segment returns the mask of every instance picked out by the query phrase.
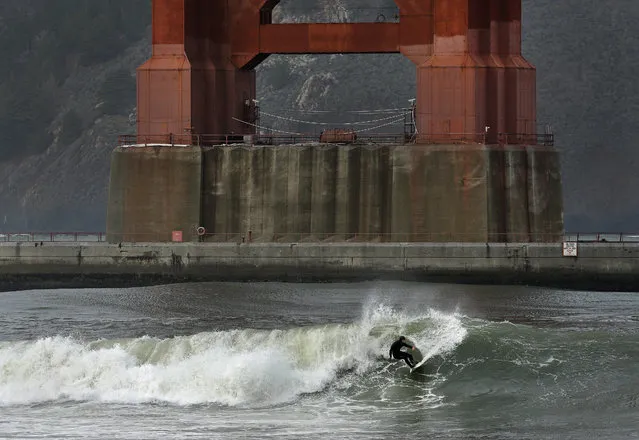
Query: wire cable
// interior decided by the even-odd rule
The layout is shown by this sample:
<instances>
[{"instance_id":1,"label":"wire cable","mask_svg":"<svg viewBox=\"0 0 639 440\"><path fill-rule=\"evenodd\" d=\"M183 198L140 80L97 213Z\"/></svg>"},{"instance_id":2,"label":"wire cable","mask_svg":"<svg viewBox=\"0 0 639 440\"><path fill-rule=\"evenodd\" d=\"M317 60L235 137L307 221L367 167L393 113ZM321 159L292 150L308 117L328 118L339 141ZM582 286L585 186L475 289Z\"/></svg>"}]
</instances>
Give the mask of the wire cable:
<instances>
[{"instance_id":1,"label":"wire cable","mask_svg":"<svg viewBox=\"0 0 639 440\"><path fill-rule=\"evenodd\" d=\"M277 109L284 112L294 113L311 114L340 114L344 113L357 114L371 114L396 113L412 111L412 107L408 107L404 108L397 108L362 110L346 110L342 111L334 110L315 110L293 109Z\"/></svg>"},{"instance_id":2,"label":"wire cable","mask_svg":"<svg viewBox=\"0 0 639 440\"><path fill-rule=\"evenodd\" d=\"M403 118L405 115L396 113L391 116L373 120L366 121L350 122L324 122L308 121L291 118L284 117L266 112L260 110L260 114L271 117L277 119L286 121L310 125L333 126L341 125L350 126L369 125L381 122L387 121L401 117Z\"/></svg>"},{"instance_id":3,"label":"wire cable","mask_svg":"<svg viewBox=\"0 0 639 440\"><path fill-rule=\"evenodd\" d=\"M381 128L389 126L394 125L404 120L404 116L401 117L396 119L388 123L373 127L355 131L353 132L357 133L361 133L369 131L372 131Z\"/></svg>"},{"instance_id":4,"label":"wire cable","mask_svg":"<svg viewBox=\"0 0 639 440\"><path fill-rule=\"evenodd\" d=\"M267 130L274 132L298 136L305 136L305 135L301 133L291 132L266 127L250 123L250 122L245 121L232 117L233 120L249 126L251 126L258 129Z\"/></svg>"}]
</instances>

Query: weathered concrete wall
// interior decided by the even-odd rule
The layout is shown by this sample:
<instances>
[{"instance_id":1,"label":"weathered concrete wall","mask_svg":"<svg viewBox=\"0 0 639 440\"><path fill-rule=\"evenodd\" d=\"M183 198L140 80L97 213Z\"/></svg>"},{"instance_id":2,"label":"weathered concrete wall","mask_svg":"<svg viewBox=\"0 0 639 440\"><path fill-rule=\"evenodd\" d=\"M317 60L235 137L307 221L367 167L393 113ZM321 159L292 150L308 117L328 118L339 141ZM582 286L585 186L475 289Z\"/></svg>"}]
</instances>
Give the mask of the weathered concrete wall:
<instances>
[{"instance_id":1,"label":"weathered concrete wall","mask_svg":"<svg viewBox=\"0 0 639 440\"><path fill-rule=\"evenodd\" d=\"M494 159L491 153L492 148L481 145L434 145L406 149L411 154L410 187L404 189L411 193L411 201L408 209L414 209L410 214L415 224L413 241L459 241L468 242L487 241L489 232L492 232L493 213L488 199L492 191L501 192L501 188L494 188L491 169ZM497 232L504 232L502 227L497 227Z\"/></svg>"},{"instance_id":2,"label":"weathered concrete wall","mask_svg":"<svg viewBox=\"0 0 639 440\"><path fill-rule=\"evenodd\" d=\"M175 230L184 231L184 238L188 241L193 239L200 220L202 171L201 162L202 153L200 147L145 147L125 148L119 147L112 153L112 159L107 218L107 234L109 242L156 242L171 241L171 233Z\"/></svg>"},{"instance_id":3,"label":"weathered concrete wall","mask_svg":"<svg viewBox=\"0 0 639 440\"><path fill-rule=\"evenodd\" d=\"M529 199L531 196L529 189L528 154L525 147L517 146L509 146L504 149L503 164L503 177L504 191L498 202L503 204L504 217L502 221L507 232L508 242L524 242L532 239L529 215ZM561 206L560 211L548 214L561 219ZM563 227L562 223L555 232L560 232ZM557 184L561 184L560 180Z\"/></svg>"},{"instance_id":4,"label":"weathered concrete wall","mask_svg":"<svg viewBox=\"0 0 639 440\"><path fill-rule=\"evenodd\" d=\"M120 148L114 153L109 214L109 241L168 241L172 230L183 229L190 241L197 226L203 226L208 233L204 240L210 242L242 241L255 243L320 241L335 242L353 241L370 242L459 242L558 241L563 233L563 216L558 154L554 149L476 145L388 145L370 146L316 145L264 147L256 146L229 146L210 148Z\"/></svg>"},{"instance_id":5,"label":"weathered concrete wall","mask_svg":"<svg viewBox=\"0 0 639 440\"><path fill-rule=\"evenodd\" d=\"M528 147L528 208L531 237L537 241L558 241L557 233L563 226L563 194L561 180L560 160L555 149L550 147Z\"/></svg>"},{"instance_id":6,"label":"weathered concrete wall","mask_svg":"<svg viewBox=\"0 0 639 440\"><path fill-rule=\"evenodd\" d=\"M387 146L314 146L232 147L204 149L204 182L203 223L209 233L208 241L249 240L255 242L327 241L412 242L460 241L471 242L538 241L557 241L563 233L563 214L557 152L551 149L473 145L423 145Z\"/></svg>"},{"instance_id":7,"label":"weathered concrete wall","mask_svg":"<svg viewBox=\"0 0 639 440\"><path fill-rule=\"evenodd\" d=\"M25 244L0 244L0 288L5 290L29 287L45 287L51 284L81 286L98 285L109 286L125 284L138 285L187 281L224 280L300 281L329 280L372 280L381 279L518 284L522 283L586 289L639 291L639 243L579 243L578 257L564 257L561 243L492 244L432 243L346 243L252 244L226 243L204 244L193 243L157 245L59 244L46 244L42 247Z\"/></svg>"}]
</instances>

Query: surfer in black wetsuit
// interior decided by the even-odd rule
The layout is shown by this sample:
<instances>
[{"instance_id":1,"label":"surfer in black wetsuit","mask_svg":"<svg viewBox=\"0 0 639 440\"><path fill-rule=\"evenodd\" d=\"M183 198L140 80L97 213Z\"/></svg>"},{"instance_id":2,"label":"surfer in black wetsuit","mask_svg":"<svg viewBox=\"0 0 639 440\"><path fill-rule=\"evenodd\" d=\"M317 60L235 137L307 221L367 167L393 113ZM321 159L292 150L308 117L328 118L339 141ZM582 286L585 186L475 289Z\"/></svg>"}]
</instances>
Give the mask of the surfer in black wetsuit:
<instances>
[{"instance_id":1,"label":"surfer in black wetsuit","mask_svg":"<svg viewBox=\"0 0 639 440\"><path fill-rule=\"evenodd\" d=\"M414 361L413 356L409 353L400 350L402 347L406 347L415 350L415 347L410 345L405 342L406 338L404 336L400 336L399 339L392 344L389 351L389 356L391 360L393 357L398 360L403 359L411 369L414 367Z\"/></svg>"}]
</instances>

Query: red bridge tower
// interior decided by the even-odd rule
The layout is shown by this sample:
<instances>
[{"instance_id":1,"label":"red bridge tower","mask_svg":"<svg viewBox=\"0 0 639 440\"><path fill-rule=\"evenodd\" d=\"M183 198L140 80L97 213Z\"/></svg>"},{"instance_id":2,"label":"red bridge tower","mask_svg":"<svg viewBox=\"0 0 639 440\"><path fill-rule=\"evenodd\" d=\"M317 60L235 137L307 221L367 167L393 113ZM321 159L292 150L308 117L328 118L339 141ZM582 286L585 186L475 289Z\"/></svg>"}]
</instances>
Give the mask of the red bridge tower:
<instances>
[{"instance_id":1,"label":"red bridge tower","mask_svg":"<svg viewBox=\"0 0 639 440\"><path fill-rule=\"evenodd\" d=\"M450 139L488 133L488 141L494 143L499 133L533 135L536 128L536 79L534 67L521 56L521 0L394 0L399 8L399 23L334 23L272 24L272 11L280 0L153 0L153 56L138 72L138 135L181 134L191 132L203 134L252 133L254 128L235 120L247 121L256 92L254 68L271 54L386 53L401 53L415 63L417 70L417 105L416 126L420 139L430 142L444 142Z\"/></svg>"},{"instance_id":2,"label":"red bridge tower","mask_svg":"<svg viewBox=\"0 0 639 440\"><path fill-rule=\"evenodd\" d=\"M186 240L246 242L349 241L422 242L517 242L561 240L563 232L563 207L559 158L551 137L536 135L536 69L521 56L521 0L394 0L399 10L398 23L315 23L273 24L272 13L280 0L153 0L153 57L138 70L138 142L124 142L113 154L107 231L111 241L171 241L172 231L182 231ZM416 143L368 145L274 145L264 149L241 143L203 141L205 135L254 134L255 67L271 54L327 54L331 53L400 53L409 58L417 67Z\"/></svg>"}]
</instances>

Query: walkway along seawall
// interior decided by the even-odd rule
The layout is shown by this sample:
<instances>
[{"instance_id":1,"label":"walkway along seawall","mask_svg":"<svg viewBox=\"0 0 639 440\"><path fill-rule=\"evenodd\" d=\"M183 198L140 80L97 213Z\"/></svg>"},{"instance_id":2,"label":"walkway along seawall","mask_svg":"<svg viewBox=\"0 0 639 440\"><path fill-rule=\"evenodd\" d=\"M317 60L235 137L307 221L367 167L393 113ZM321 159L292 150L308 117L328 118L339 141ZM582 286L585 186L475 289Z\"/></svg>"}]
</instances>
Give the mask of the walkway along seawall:
<instances>
[{"instance_id":1,"label":"walkway along seawall","mask_svg":"<svg viewBox=\"0 0 639 440\"><path fill-rule=\"evenodd\" d=\"M269 244L199 243L166 244L45 243L1 243L0 248L0 290L63 287L119 287L199 281L288 281L299 282L322 281L407 280L460 283L523 284L593 290L616 290L639 291L639 243L391 243Z\"/></svg>"}]
</instances>

